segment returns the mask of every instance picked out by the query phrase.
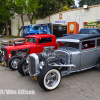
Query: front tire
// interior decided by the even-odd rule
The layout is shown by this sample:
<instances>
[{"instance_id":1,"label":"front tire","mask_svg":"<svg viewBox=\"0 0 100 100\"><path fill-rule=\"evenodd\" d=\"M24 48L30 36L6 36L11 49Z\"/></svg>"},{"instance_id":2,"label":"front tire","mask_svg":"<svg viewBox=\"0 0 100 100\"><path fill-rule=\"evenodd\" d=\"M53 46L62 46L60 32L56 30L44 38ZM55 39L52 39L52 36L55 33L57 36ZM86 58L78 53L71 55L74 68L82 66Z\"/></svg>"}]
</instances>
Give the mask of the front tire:
<instances>
[{"instance_id":1,"label":"front tire","mask_svg":"<svg viewBox=\"0 0 100 100\"><path fill-rule=\"evenodd\" d=\"M13 70L17 70L18 66L18 62L19 62L21 58L17 56L14 56L10 58L8 62L8 67Z\"/></svg>"},{"instance_id":2,"label":"front tire","mask_svg":"<svg viewBox=\"0 0 100 100\"><path fill-rule=\"evenodd\" d=\"M18 71L21 75L26 76L30 75L29 74L28 67L27 61L26 63L26 58L23 58L19 61L18 66Z\"/></svg>"},{"instance_id":3,"label":"front tire","mask_svg":"<svg viewBox=\"0 0 100 100\"><path fill-rule=\"evenodd\" d=\"M61 79L61 74L59 70L57 68L53 67L46 67L42 69L41 72L38 77L38 82L41 88L47 91L53 90L57 88L59 86Z\"/></svg>"}]
</instances>

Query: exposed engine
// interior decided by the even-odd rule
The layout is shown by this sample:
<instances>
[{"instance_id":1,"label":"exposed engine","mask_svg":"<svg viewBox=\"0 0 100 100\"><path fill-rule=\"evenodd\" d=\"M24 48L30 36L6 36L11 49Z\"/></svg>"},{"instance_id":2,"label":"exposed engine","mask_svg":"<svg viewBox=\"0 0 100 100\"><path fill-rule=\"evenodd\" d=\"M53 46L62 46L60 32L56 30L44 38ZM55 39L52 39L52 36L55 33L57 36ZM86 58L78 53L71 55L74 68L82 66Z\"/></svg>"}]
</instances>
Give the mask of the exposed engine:
<instances>
[{"instance_id":1,"label":"exposed engine","mask_svg":"<svg viewBox=\"0 0 100 100\"><path fill-rule=\"evenodd\" d=\"M23 49L21 50L11 51L12 56L18 56L24 58L22 57L26 57L29 53L29 49Z\"/></svg>"},{"instance_id":2,"label":"exposed engine","mask_svg":"<svg viewBox=\"0 0 100 100\"><path fill-rule=\"evenodd\" d=\"M56 65L67 64L68 62L68 54L67 53L55 51L53 46L49 46L51 47L44 47L44 49L42 53L40 55L39 53L39 58L40 64L39 65L40 69L41 69L46 66L51 65L53 65L58 64Z\"/></svg>"},{"instance_id":3,"label":"exposed engine","mask_svg":"<svg viewBox=\"0 0 100 100\"><path fill-rule=\"evenodd\" d=\"M44 47L44 49L42 53L41 53L43 58L45 59L49 59L57 57L56 56L56 54L54 52L54 46L49 46L51 47Z\"/></svg>"}]
</instances>

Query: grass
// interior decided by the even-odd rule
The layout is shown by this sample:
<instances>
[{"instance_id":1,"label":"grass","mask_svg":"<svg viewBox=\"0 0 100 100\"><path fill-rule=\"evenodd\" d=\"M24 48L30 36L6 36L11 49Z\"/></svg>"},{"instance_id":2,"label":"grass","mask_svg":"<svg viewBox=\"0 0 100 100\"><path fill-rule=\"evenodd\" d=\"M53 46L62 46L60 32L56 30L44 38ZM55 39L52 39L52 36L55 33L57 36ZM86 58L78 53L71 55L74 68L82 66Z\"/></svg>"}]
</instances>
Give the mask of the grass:
<instances>
[{"instance_id":1,"label":"grass","mask_svg":"<svg viewBox=\"0 0 100 100\"><path fill-rule=\"evenodd\" d=\"M24 38L22 36L18 37L19 36L8 36L4 35L3 38Z\"/></svg>"}]
</instances>

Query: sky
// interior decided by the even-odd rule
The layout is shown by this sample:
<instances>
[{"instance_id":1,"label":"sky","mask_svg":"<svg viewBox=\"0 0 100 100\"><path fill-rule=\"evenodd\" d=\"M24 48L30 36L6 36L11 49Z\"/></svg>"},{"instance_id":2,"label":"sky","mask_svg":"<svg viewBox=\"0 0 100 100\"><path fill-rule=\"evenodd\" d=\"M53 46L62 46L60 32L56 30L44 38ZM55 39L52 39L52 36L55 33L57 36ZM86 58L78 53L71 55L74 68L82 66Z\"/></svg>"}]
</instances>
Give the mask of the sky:
<instances>
[{"instance_id":1,"label":"sky","mask_svg":"<svg viewBox=\"0 0 100 100\"><path fill-rule=\"evenodd\" d=\"M79 6L78 1L79 0L73 0L75 1L75 5L78 7Z\"/></svg>"}]
</instances>

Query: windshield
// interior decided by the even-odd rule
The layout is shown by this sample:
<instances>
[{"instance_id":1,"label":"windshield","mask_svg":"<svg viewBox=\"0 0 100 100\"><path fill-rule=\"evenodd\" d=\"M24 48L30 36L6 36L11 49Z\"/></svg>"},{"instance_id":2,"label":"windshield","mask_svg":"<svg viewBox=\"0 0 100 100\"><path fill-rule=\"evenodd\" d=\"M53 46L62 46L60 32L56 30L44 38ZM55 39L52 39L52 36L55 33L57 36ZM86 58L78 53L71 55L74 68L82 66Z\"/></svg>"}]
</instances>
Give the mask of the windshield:
<instances>
[{"instance_id":1,"label":"windshield","mask_svg":"<svg viewBox=\"0 0 100 100\"><path fill-rule=\"evenodd\" d=\"M25 42L26 41L27 42L31 42L36 44L36 38L26 38Z\"/></svg>"},{"instance_id":2,"label":"windshield","mask_svg":"<svg viewBox=\"0 0 100 100\"><path fill-rule=\"evenodd\" d=\"M77 49L79 49L79 43L72 42L68 42L60 41L58 43L58 47L71 47Z\"/></svg>"},{"instance_id":3,"label":"windshield","mask_svg":"<svg viewBox=\"0 0 100 100\"><path fill-rule=\"evenodd\" d=\"M34 26L34 29L32 30L39 30L40 28L40 26Z\"/></svg>"}]
</instances>

